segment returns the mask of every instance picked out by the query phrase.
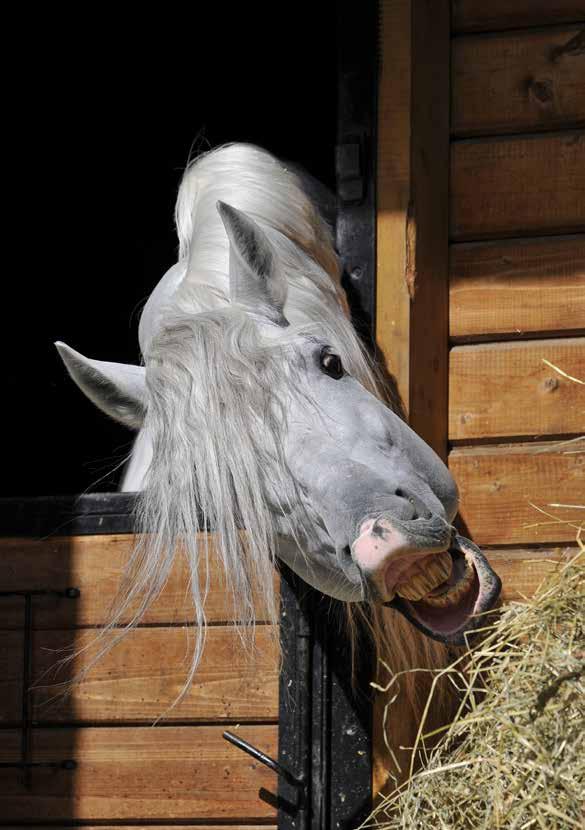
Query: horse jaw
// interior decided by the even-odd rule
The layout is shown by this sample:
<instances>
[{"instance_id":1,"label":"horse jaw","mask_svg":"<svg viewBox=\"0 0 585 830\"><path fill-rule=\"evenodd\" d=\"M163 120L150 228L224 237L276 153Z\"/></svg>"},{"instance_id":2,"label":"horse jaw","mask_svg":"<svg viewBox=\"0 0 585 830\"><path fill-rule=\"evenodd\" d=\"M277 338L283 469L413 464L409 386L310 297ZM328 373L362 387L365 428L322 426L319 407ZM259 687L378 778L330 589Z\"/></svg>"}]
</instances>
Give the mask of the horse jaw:
<instances>
[{"instance_id":1,"label":"horse jaw","mask_svg":"<svg viewBox=\"0 0 585 830\"><path fill-rule=\"evenodd\" d=\"M306 506L318 516L330 540L317 555L311 543L307 565L298 557L291 566L314 586L331 595L347 600L391 604L429 637L451 643L462 643L466 633L478 626L477 617L492 608L499 594L499 580L477 548L470 542L454 536L452 522L458 507L457 489L449 471L432 450L407 425L349 376L340 375L337 380L320 375L309 355L304 356L315 407L304 412L302 404L290 402L290 422L296 426L287 435L287 458L306 495ZM457 579L448 582L452 570Z\"/></svg>"}]
</instances>

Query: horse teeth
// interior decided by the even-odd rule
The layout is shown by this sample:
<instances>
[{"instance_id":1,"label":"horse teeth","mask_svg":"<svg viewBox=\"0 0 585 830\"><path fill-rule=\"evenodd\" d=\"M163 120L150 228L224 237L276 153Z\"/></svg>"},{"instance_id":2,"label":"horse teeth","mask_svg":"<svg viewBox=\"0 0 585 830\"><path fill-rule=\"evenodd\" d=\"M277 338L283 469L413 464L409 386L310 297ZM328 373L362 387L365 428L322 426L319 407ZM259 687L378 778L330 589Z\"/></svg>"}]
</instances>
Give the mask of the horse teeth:
<instances>
[{"instance_id":1,"label":"horse teeth","mask_svg":"<svg viewBox=\"0 0 585 830\"><path fill-rule=\"evenodd\" d=\"M425 599L425 603L432 606L442 608L457 604L467 592L473 583L475 574L473 566L466 559L465 567L465 571L462 577L455 585L440 593L434 594L429 594Z\"/></svg>"},{"instance_id":2,"label":"horse teeth","mask_svg":"<svg viewBox=\"0 0 585 830\"><path fill-rule=\"evenodd\" d=\"M412 601L416 601L425 597L434 589L446 581L451 574L452 566L452 559L448 552L430 555L421 562L417 572L406 582L397 586L396 591L402 598Z\"/></svg>"}]
</instances>

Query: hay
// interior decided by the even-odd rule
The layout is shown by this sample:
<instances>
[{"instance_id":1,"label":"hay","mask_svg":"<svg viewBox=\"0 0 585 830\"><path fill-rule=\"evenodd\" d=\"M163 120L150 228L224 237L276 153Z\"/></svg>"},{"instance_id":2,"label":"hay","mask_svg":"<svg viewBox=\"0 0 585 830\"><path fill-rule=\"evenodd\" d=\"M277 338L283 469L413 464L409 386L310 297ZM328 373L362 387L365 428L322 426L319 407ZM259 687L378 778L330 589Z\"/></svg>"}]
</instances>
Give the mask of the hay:
<instances>
[{"instance_id":1,"label":"hay","mask_svg":"<svg viewBox=\"0 0 585 830\"><path fill-rule=\"evenodd\" d=\"M407 782L382 801L362 827L390 830L472 830L503 828L557 830L584 826L583 804L585 789L585 544L579 540L579 552L540 587L531 601L509 603L498 621L485 629L485 638L478 647L435 676L434 687L445 674L462 691L462 702L457 715L432 750L424 746L433 735L423 736L424 720L413 753L413 759L422 751L426 758L423 770L411 774ZM432 690L426 711L432 709Z\"/></svg>"}]
</instances>

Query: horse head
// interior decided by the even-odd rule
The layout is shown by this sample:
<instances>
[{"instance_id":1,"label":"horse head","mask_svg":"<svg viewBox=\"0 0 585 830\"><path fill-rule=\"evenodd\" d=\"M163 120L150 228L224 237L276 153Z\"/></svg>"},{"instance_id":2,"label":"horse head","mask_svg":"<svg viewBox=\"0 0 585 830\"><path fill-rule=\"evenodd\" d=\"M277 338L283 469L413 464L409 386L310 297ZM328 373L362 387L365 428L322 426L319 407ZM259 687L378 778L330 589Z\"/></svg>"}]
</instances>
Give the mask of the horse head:
<instances>
[{"instance_id":1,"label":"horse head","mask_svg":"<svg viewBox=\"0 0 585 830\"><path fill-rule=\"evenodd\" d=\"M326 594L345 601L391 604L431 638L458 644L477 623L477 615L491 608L499 594L499 581L476 546L458 536L452 525L458 506L458 490L448 469L430 447L376 395L364 353L341 337L338 328L327 323L292 323L286 318L287 284L273 238L248 215L220 201L217 206L229 241L229 305L192 315L184 306L169 313L146 349L144 368L89 360L63 344L56 344L70 374L89 398L108 415L149 435L152 459L142 498L143 529L159 539L150 555L149 591L155 592L168 569L165 551L183 539L198 567L202 557L193 540L203 522L218 532L218 550L237 596L249 599L251 581L258 578L268 594L273 555L278 555L303 579ZM248 528L248 542L242 544L240 527ZM316 268L306 256L306 268Z\"/></svg>"}]
</instances>

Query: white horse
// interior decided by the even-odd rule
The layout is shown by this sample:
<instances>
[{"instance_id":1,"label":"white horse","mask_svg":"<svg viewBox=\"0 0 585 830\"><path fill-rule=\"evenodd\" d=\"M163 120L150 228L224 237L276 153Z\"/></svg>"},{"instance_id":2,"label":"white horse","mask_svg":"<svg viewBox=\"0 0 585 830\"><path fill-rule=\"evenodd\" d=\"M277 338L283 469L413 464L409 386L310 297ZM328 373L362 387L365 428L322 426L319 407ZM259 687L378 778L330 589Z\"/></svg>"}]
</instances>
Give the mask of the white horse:
<instances>
[{"instance_id":1,"label":"white horse","mask_svg":"<svg viewBox=\"0 0 585 830\"><path fill-rule=\"evenodd\" d=\"M176 220L180 246L178 261L162 278L143 309L139 333L144 366L131 366L88 359L64 344L56 344L72 378L102 411L139 432L122 488L141 492L137 522L142 532L111 627L117 625L130 604L140 600L132 626L162 589L178 550L188 557L196 628L202 631L207 580L207 535L196 532L209 527L233 597L235 620L246 625L254 621L254 596L259 596L276 621L273 573L274 559L279 556L308 583L333 597L353 603L389 603L432 638L458 644L497 599L500 582L476 547L457 536L451 524L459 506L456 485L441 459L385 404L370 363L351 325L340 285L340 268L329 229L308 193L311 187L295 172L255 146L234 143L201 156L186 171L177 197ZM191 678L201 653L201 634L193 658Z\"/></svg>"}]
</instances>

